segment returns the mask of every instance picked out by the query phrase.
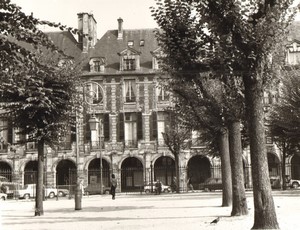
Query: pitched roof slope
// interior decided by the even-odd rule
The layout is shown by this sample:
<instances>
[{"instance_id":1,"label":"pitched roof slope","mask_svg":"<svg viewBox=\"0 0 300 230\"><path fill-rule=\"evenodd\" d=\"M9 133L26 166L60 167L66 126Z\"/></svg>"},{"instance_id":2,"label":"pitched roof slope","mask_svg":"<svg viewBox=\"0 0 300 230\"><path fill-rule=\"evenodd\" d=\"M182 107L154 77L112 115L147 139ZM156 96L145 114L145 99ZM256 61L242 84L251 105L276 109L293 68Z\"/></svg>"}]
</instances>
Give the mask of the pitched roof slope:
<instances>
[{"instance_id":1,"label":"pitched roof slope","mask_svg":"<svg viewBox=\"0 0 300 230\"><path fill-rule=\"evenodd\" d=\"M133 42L133 46L130 47L141 53L140 56L140 63L141 71L146 72L152 70L152 56L150 52L158 48L158 45L154 33L154 29L137 29L133 30L123 30L123 39L118 39L118 30L108 30L97 43L95 47L90 51L89 56L92 57L105 57L107 65L106 66L106 72L114 73L119 71L120 59L119 53L124 50L128 48L128 41ZM141 41L145 41L143 45L139 45Z\"/></svg>"},{"instance_id":2,"label":"pitched roof slope","mask_svg":"<svg viewBox=\"0 0 300 230\"><path fill-rule=\"evenodd\" d=\"M81 50L78 46L78 43L72 34L68 31L60 31L56 32L48 32L46 33L57 47L63 51L66 55L76 58L74 59L79 59L81 56L82 51Z\"/></svg>"}]
</instances>

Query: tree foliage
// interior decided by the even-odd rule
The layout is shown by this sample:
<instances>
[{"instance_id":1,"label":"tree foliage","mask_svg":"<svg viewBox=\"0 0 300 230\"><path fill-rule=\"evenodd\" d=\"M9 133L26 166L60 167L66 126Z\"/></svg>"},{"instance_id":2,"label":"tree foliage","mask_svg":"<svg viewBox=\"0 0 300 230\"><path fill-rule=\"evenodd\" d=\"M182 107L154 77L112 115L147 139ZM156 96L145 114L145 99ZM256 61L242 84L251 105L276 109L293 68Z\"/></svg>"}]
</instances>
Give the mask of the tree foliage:
<instances>
[{"instance_id":1,"label":"tree foliage","mask_svg":"<svg viewBox=\"0 0 300 230\"><path fill-rule=\"evenodd\" d=\"M254 228L278 228L277 220L269 180L267 160L264 146L263 103L263 92L266 86L273 81L276 76L278 64L278 60L274 58L282 45L290 23L296 11L290 8L292 1L288 0L282 0L278 1L270 0L261 1L257 0L242 1L230 0L213 0L201 1L191 0L187 1L179 0L157 0L158 8L152 8L153 15L162 30L157 32L158 39L166 56L169 60L168 64L172 66L171 71L176 72L183 72L182 77L187 80L194 79L200 69L205 71L212 70L221 78L222 74L232 82L242 82L244 89L233 92L237 95L241 93L245 95L245 101L248 125L250 131L249 136L252 170L255 213ZM183 61L179 59L181 55L189 60Z\"/></svg>"},{"instance_id":2,"label":"tree foliage","mask_svg":"<svg viewBox=\"0 0 300 230\"><path fill-rule=\"evenodd\" d=\"M52 146L58 143L61 136L65 134L66 128L70 123L71 117L75 115L76 108L78 104L80 96L79 91L79 72L75 67L74 62L55 46L48 36L38 29L38 25L48 25L65 29L66 27L59 24L52 23L34 18L32 15L28 16L23 13L20 7L10 3L10 0L4 0L0 2L0 106L0 118L10 120L14 127L18 129L20 134L26 135L30 137L27 141L33 141L37 142L38 155L38 173L37 177L35 214L36 216L43 215L43 189L44 145L48 144ZM66 60L62 66L61 59Z\"/></svg>"}]
</instances>

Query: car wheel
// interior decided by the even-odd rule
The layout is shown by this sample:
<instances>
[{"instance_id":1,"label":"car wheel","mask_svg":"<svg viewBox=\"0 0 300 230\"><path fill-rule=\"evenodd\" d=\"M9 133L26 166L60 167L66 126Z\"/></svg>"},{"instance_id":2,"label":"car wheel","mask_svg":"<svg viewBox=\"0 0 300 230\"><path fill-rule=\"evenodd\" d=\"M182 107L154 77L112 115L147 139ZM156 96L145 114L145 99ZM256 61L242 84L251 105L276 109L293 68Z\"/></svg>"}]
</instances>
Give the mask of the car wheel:
<instances>
[{"instance_id":1,"label":"car wheel","mask_svg":"<svg viewBox=\"0 0 300 230\"><path fill-rule=\"evenodd\" d=\"M61 191L59 191L58 194L59 197L63 197L64 195L65 194Z\"/></svg>"},{"instance_id":2,"label":"car wheel","mask_svg":"<svg viewBox=\"0 0 300 230\"><path fill-rule=\"evenodd\" d=\"M4 195L3 197L2 195L1 200L4 201L5 199Z\"/></svg>"},{"instance_id":3,"label":"car wheel","mask_svg":"<svg viewBox=\"0 0 300 230\"><path fill-rule=\"evenodd\" d=\"M148 194L150 193L150 190L146 189L148 190L145 190L145 193Z\"/></svg>"},{"instance_id":4,"label":"car wheel","mask_svg":"<svg viewBox=\"0 0 300 230\"><path fill-rule=\"evenodd\" d=\"M164 189L164 193L168 193L170 191L168 189Z\"/></svg>"},{"instance_id":5,"label":"car wheel","mask_svg":"<svg viewBox=\"0 0 300 230\"><path fill-rule=\"evenodd\" d=\"M27 200L31 197L30 196L29 194L24 194L23 198Z\"/></svg>"},{"instance_id":6,"label":"car wheel","mask_svg":"<svg viewBox=\"0 0 300 230\"><path fill-rule=\"evenodd\" d=\"M55 195L52 191L49 195L49 198L52 199L56 196Z\"/></svg>"},{"instance_id":7,"label":"car wheel","mask_svg":"<svg viewBox=\"0 0 300 230\"><path fill-rule=\"evenodd\" d=\"M296 182L293 182L292 185L293 188L298 188L299 186L300 185Z\"/></svg>"}]
</instances>

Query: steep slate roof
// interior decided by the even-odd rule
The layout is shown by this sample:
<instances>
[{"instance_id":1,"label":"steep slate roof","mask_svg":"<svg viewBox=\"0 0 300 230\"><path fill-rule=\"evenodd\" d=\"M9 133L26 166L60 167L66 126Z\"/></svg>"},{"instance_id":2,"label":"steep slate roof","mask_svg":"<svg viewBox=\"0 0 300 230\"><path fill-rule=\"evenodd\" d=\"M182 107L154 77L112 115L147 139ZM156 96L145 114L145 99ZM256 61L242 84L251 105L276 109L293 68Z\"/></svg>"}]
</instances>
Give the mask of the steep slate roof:
<instances>
[{"instance_id":1,"label":"steep slate roof","mask_svg":"<svg viewBox=\"0 0 300 230\"><path fill-rule=\"evenodd\" d=\"M46 33L57 47L63 51L67 55L75 58L77 61L83 58L81 49L78 47L78 43L72 34L68 31L60 31L56 32L48 32Z\"/></svg>"},{"instance_id":2,"label":"steep slate roof","mask_svg":"<svg viewBox=\"0 0 300 230\"><path fill-rule=\"evenodd\" d=\"M140 62L141 72L150 72L152 69L152 55L150 52L158 48L157 42L154 35L154 29L138 29L134 30L123 30L123 38L118 40L118 30L108 30L97 43L94 48L90 50L89 57L106 57L105 73L118 73L120 66L120 56L117 54L128 48L128 41L134 41L133 49L141 53L140 56ZM140 46L140 41L144 39L144 46Z\"/></svg>"}]
</instances>

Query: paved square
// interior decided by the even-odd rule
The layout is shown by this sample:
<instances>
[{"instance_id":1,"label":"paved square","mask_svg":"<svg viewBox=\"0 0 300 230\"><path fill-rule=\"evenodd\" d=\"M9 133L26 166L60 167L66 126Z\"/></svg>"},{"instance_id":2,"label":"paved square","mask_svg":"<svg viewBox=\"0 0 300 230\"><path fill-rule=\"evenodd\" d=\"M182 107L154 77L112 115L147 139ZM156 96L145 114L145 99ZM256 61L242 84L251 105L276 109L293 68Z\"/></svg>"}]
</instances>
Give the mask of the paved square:
<instances>
[{"instance_id":1,"label":"paved square","mask_svg":"<svg viewBox=\"0 0 300 230\"><path fill-rule=\"evenodd\" d=\"M117 194L116 200L112 200L110 195L82 197L82 210L74 211L75 204L73 199L48 200L44 202L44 216L34 217L34 201L26 201L22 200L16 201L5 201L0 203L1 225L1 230L57 230L68 229L72 230L117 229L179 229L183 230L194 229L251 229L253 222L253 203L252 192L247 192L247 198L249 210L249 216L234 217L230 217L231 207L221 207L221 192L205 193L207 192L197 192L193 193L152 195L141 195L137 194L133 195ZM285 192L274 192L274 198L279 224L282 229L300 229L300 222L298 217L300 212L300 191L289 191ZM221 217L217 224L210 224L217 216Z\"/></svg>"}]
</instances>

